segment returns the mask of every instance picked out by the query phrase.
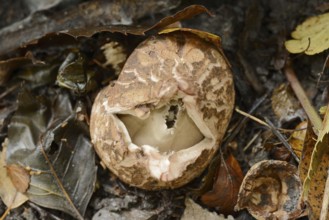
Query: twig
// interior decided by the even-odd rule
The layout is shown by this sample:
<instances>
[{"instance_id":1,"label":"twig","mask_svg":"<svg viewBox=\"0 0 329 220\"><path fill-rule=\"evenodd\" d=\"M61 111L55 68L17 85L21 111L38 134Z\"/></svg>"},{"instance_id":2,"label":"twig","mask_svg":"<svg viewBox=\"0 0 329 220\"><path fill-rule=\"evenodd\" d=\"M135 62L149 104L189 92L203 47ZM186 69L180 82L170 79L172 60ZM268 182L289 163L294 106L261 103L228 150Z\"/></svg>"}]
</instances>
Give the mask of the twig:
<instances>
[{"instance_id":1,"label":"twig","mask_svg":"<svg viewBox=\"0 0 329 220\"><path fill-rule=\"evenodd\" d=\"M251 119L256 122L269 128L271 128L267 123L256 117L250 114L240 110L241 109L235 108L235 111L244 116Z\"/></svg>"},{"instance_id":2,"label":"twig","mask_svg":"<svg viewBox=\"0 0 329 220\"><path fill-rule=\"evenodd\" d=\"M0 216L0 220L5 220L6 217L9 213L11 209L9 208L5 209L7 210L1 215L3 216Z\"/></svg>"},{"instance_id":3,"label":"twig","mask_svg":"<svg viewBox=\"0 0 329 220\"><path fill-rule=\"evenodd\" d=\"M256 122L269 128L271 128L271 126L269 125L264 121L254 116L249 113L243 111L238 108L235 108L235 111L240 114L246 117L243 119L247 119L247 118L252 120ZM277 130L283 132L292 132L306 130L306 128L294 129L289 129L274 127ZM329 109L329 106L328 107Z\"/></svg>"},{"instance_id":4,"label":"twig","mask_svg":"<svg viewBox=\"0 0 329 220\"><path fill-rule=\"evenodd\" d=\"M222 143L222 148L225 148L227 145L229 143L235 138L245 124L249 118L249 117L245 116L247 117L242 118L238 123L238 124L233 131L228 137L229 138L225 139L223 145ZM251 108L248 113L251 114L263 103L266 98L267 98L268 94L266 92L266 94L262 96L254 102L253 106ZM240 109L239 111L241 111Z\"/></svg>"},{"instance_id":5,"label":"twig","mask_svg":"<svg viewBox=\"0 0 329 220\"><path fill-rule=\"evenodd\" d=\"M7 86L6 90L2 93L0 95L0 100L2 99L15 90L22 84L19 83L17 83L13 85L8 88Z\"/></svg>"},{"instance_id":6,"label":"twig","mask_svg":"<svg viewBox=\"0 0 329 220\"><path fill-rule=\"evenodd\" d=\"M328 197L329 193L329 168L328 171L326 172L328 172L326 181L325 190L323 195L322 206L320 216L320 220L327 220L327 216L329 209L329 195Z\"/></svg>"},{"instance_id":7,"label":"twig","mask_svg":"<svg viewBox=\"0 0 329 220\"><path fill-rule=\"evenodd\" d=\"M269 119L265 117L266 124L267 123L270 127L270 128L274 135L275 135L279 138L282 143L292 155L295 160L299 163L299 159L298 157L293 150L290 145L286 140L281 133L277 131L277 128L276 130L273 124Z\"/></svg>"},{"instance_id":8,"label":"twig","mask_svg":"<svg viewBox=\"0 0 329 220\"><path fill-rule=\"evenodd\" d=\"M16 200L17 195L17 191L16 189L15 194L12 200L8 206L6 210L0 218L0 220L5 220L7 216L12 209L12 206L15 200Z\"/></svg>"},{"instance_id":9,"label":"twig","mask_svg":"<svg viewBox=\"0 0 329 220\"><path fill-rule=\"evenodd\" d=\"M259 123L260 124L265 126L269 128L273 133L273 134L277 136L283 144L288 150L292 155L296 161L297 162L299 163L299 159L298 157L293 150L290 145L283 136L268 118L264 118L266 122L265 122L258 118L240 110L238 108L234 109L239 113Z\"/></svg>"},{"instance_id":10,"label":"twig","mask_svg":"<svg viewBox=\"0 0 329 220\"><path fill-rule=\"evenodd\" d=\"M300 84L293 69L290 61L288 60L286 63L284 70L286 76L294 92L301 104L306 113L314 127L318 131L322 129L322 121L320 117L314 108L311 103Z\"/></svg>"},{"instance_id":11,"label":"twig","mask_svg":"<svg viewBox=\"0 0 329 220\"><path fill-rule=\"evenodd\" d=\"M317 81L317 87L319 85L321 78L325 71L327 65L329 65L329 53L326 57L326 58L323 65L322 70L319 74L319 77Z\"/></svg>"},{"instance_id":12,"label":"twig","mask_svg":"<svg viewBox=\"0 0 329 220\"><path fill-rule=\"evenodd\" d=\"M249 148L260 135L261 133L261 131L258 131L253 137L247 144L243 149L244 152Z\"/></svg>"}]
</instances>

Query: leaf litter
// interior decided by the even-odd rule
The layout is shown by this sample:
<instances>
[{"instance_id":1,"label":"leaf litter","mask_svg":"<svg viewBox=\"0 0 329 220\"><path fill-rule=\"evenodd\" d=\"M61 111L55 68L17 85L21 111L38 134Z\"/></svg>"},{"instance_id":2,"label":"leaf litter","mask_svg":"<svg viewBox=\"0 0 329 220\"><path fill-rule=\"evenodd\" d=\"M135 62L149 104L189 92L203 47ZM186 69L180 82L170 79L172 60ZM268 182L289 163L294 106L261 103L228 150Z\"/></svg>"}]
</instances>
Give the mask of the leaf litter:
<instances>
[{"instance_id":1,"label":"leaf litter","mask_svg":"<svg viewBox=\"0 0 329 220\"><path fill-rule=\"evenodd\" d=\"M8 142L7 141L3 143L3 148L1 153L0 162L0 196L3 202L4 202L8 209L13 209L20 206L28 200L28 197L18 190L17 190L7 172L5 159L6 155L6 151Z\"/></svg>"},{"instance_id":2,"label":"leaf litter","mask_svg":"<svg viewBox=\"0 0 329 220\"><path fill-rule=\"evenodd\" d=\"M55 99L51 100L44 97L35 97L27 91L23 91L18 98L18 108L12 118L8 131L8 138L9 140L6 160L8 165L19 165L24 167L28 167L36 174L31 176L31 180L30 185L26 193L30 201L45 207L61 210L81 220L95 186L96 176L95 155L89 137L88 128L85 121L81 121L76 116L82 109L81 105L73 109L68 98L65 94L57 96ZM88 163L83 163L80 161L88 161Z\"/></svg>"},{"instance_id":3,"label":"leaf litter","mask_svg":"<svg viewBox=\"0 0 329 220\"><path fill-rule=\"evenodd\" d=\"M63 151L62 149L70 145L74 146L76 144L69 141L70 144L67 144L66 139L70 139L67 137L74 137L70 135L66 136L65 131L66 126L71 127L69 129L76 128L76 116L72 116L74 115L75 108L71 107L66 109L67 105L63 102L60 103L61 107L57 107L58 114L57 116L53 116L51 112L47 111L47 102L54 102L53 97L60 96L62 97L57 99L59 100L62 98L69 102L73 98L67 98L67 94L74 90L70 89L65 91L65 89L61 89L60 92L51 94L50 95L46 94L46 97L40 99L33 96L32 100L36 99L40 103L31 105L37 105L34 109L43 114L48 115L51 119L48 118L49 120L38 118L38 123L32 124L34 123L27 122L33 126L28 130L26 125L20 130L20 134L30 137L30 139L26 139L28 146L41 146L43 143L45 151L42 151L43 148L37 148L40 150L33 154L39 158L37 159L44 160L49 159L49 161L56 160L53 158L61 155L55 153ZM3 78L0 76L1 80L3 80L3 85L7 85L7 84L17 72L18 66L21 61L25 65L31 65L31 60L25 58L25 53L30 50L41 49L41 47L45 51L49 52L45 45L49 45L49 42L57 42L50 39L59 38L60 45L65 45L73 43L75 46L79 44L84 37L89 37L94 38L99 35L101 35L105 32L109 31L111 34L106 36L115 36L114 32L118 31L120 36L124 36L126 34L130 31L136 33L145 33L145 28L131 28L113 27L115 28L107 27L97 27L99 28L83 29L77 29L67 32L68 33L61 32L50 34L30 44L26 45L26 47L18 49L16 55L18 54L18 59L17 61L5 61L0 65L4 65L5 68L10 67L9 69L5 70L5 74ZM266 39L267 42L264 44L265 41L257 41L257 43L255 39L260 36L255 35L250 35L255 41L250 41L250 39L244 39L245 44L248 45L248 51L252 51L251 56L257 56L261 57L261 62L265 64L256 64L251 61L250 64L255 65L256 71L254 70L258 75L263 83L265 78L270 79L268 71L272 74L271 71L273 70L264 69L265 65L267 69L269 64L266 60L266 56L271 54L259 53L259 51L263 49L262 46L267 45L273 39ZM48 164L48 168L43 167L43 169L38 168L38 163L33 161L34 168L30 166L24 166L28 163L24 161L22 163L21 160L18 164L14 163L13 164L17 165L18 169L30 170L31 177L31 181L36 181L36 179L46 176L52 172ZM33 84L33 79L26 77L27 75L22 74L20 79L28 80L28 85ZM263 9L261 7L255 10L256 7L252 7L253 10L250 10L249 15L251 19L253 13L250 12L262 12ZM244 101L251 98L247 98L246 94L251 94L247 92L246 93L240 92L243 100L242 103L248 103ZM277 39L278 34L275 31L279 30L272 26L273 27L269 27L271 33L274 33ZM263 21L264 23L268 22L262 19L261 13L257 17L257 21L255 24L261 24L257 22ZM53 180L53 185L57 185L57 189L60 195L63 191L58 190L61 184ZM275 15L276 16L281 15L280 13L274 13L269 15L271 19L276 19ZM39 85L46 86L52 86L53 81L49 82L44 81L45 83ZM32 118L33 114L27 114L27 117L19 116L25 119L23 120L29 121L26 119ZM15 155L13 152L14 158L9 158L9 160L15 161L15 158L19 159L18 158L23 155ZM236 85L241 85L236 89L241 89L245 84L238 81ZM55 168L53 173L58 174L58 180L62 177L60 174L62 172L57 172ZM310 187L309 200L312 196L312 187ZM27 193L36 186L31 185L27 192ZM44 197L44 191L42 191L43 195L38 194L38 197ZM223 9L233 9L227 5ZM233 66L235 66L236 59L233 59ZM86 114L83 118L88 120L88 116ZM33 87L32 85L31 89L34 90L39 86ZM48 176L52 176L52 179L56 179L53 174ZM280 5L280 2L275 1L275 4ZM228 49L233 51L237 48L230 48ZM25 150L32 152L33 148ZM35 126L40 122L41 127ZM99 185L103 189L104 183ZM269 4L273 4L274 1L269 1ZM312 147L309 147L311 154L312 152ZM28 112L28 108L33 107L26 105ZM281 7L275 7L275 11ZM74 216L78 213L70 213ZM63 107L67 110L61 111ZM142 196L148 195L146 194L141 193ZM81 132L84 133L84 129L81 129ZM284 19L289 21L289 17ZM239 70L236 70L237 74L239 74ZM246 133L243 129L241 133ZM243 167L245 172L247 167ZM312 177L310 182L314 182ZM65 191L65 184L62 184L64 188ZM75 96L73 100L77 101ZM306 65L311 62L307 61ZM250 131L250 129L248 128L245 130ZM253 27L257 29L257 25ZM251 34L255 32L249 31ZM45 102L41 100L49 100ZM237 158L241 161L241 157ZM136 189L132 189L132 191L136 191ZM66 95L63 95L63 90ZM321 183L325 180L321 180L320 183ZM230 58L233 56L229 54ZM14 117L17 116L15 112ZM309 159L312 157L308 155ZM271 22L270 25L274 25ZM275 79L274 82L278 82ZM265 85L268 85L267 81ZM30 87L25 85L24 87ZM43 107L39 106L43 104ZM53 105L51 108L55 108ZM316 139L316 136L312 137ZM306 172L306 174L308 170L308 166ZM257 48L254 47L256 44ZM80 135L75 135L76 137ZM220 23L221 25L224 23ZM13 62L13 64L9 63ZM10 134L14 136L16 135ZM32 156L29 158L33 158ZM65 175L63 178L65 179ZM317 206L320 204L316 204ZM292 6L293 4L289 5ZM252 71L252 65L251 68Z\"/></svg>"},{"instance_id":4,"label":"leaf litter","mask_svg":"<svg viewBox=\"0 0 329 220\"><path fill-rule=\"evenodd\" d=\"M304 53L308 55L312 55L320 53L329 48L329 13L325 13L320 15L314 16L307 19L301 24L296 27L295 31L291 32L291 36L295 39L286 41L285 44L286 49L291 53Z\"/></svg>"},{"instance_id":5,"label":"leaf litter","mask_svg":"<svg viewBox=\"0 0 329 220\"><path fill-rule=\"evenodd\" d=\"M201 198L202 203L209 207L213 207L217 209L221 214L228 214L233 213L234 207L237 201L238 193L243 178L243 174L239 164L232 154L229 154L226 159L220 158L219 166L217 168L217 173L214 179L215 179L212 189L202 195Z\"/></svg>"}]
</instances>

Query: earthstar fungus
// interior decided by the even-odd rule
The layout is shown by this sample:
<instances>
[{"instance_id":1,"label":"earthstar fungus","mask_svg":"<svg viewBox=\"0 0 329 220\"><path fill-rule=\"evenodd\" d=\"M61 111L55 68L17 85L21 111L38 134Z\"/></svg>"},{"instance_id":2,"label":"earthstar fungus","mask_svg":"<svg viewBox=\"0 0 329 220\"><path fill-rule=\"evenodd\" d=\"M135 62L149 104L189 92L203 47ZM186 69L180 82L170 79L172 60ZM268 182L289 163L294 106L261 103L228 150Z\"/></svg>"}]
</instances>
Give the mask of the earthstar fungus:
<instances>
[{"instance_id":1,"label":"earthstar fungus","mask_svg":"<svg viewBox=\"0 0 329 220\"><path fill-rule=\"evenodd\" d=\"M221 42L214 35L189 29L180 29L150 37L140 44L128 58L119 76L118 80L101 90L95 99L92 110L90 124L91 137L96 151L104 164L123 181L130 185L146 189L177 188L187 183L200 174L209 163L219 146L228 125L232 113L234 102L234 89L232 75L230 67L220 48L213 41Z\"/></svg>"}]
</instances>

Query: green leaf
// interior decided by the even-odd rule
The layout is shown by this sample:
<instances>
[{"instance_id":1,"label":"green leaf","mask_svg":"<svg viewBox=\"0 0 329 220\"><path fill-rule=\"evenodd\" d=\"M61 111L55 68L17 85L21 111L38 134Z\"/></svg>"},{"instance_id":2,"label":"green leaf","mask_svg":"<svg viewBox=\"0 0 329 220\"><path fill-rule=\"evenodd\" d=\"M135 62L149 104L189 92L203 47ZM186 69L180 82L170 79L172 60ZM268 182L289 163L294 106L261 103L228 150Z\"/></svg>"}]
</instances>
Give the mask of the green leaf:
<instances>
[{"instance_id":1,"label":"green leaf","mask_svg":"<svg viewBox=\"0 0 329 220\"><path fill-rule=\"evenodd\" d=\"M26 91L19 95L18 102L18 109L11 121L8 132L8 136L9 142L7 152L7 164L18 164L32 170L34 174L31 178L30 186L27 192L29 199L38 205L63 211L77 218L82 219L88 203L93 192L96 176L95 155L89 138L88 125L76 115L83 113L83 106L78 106L74 112L69 100L68 95L62 94L54 98L36 97Z\"/></svg>"}]
</instances>

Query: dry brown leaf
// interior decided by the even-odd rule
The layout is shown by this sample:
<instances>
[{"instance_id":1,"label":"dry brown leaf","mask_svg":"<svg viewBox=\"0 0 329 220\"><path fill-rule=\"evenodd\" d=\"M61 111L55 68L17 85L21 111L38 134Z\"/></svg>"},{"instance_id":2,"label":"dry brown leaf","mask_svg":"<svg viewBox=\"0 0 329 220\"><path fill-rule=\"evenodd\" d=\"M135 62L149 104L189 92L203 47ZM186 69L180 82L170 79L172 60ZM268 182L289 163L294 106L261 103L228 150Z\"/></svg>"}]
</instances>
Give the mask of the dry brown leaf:
<instances>
[{"instance_id":1,"label":"dry brown leaf","mask_svg":"<svg viewBox=\"0 0 329 220\"><path fill-rule=\"evenodd\" d=\"M20 192L18 192L11 180L7 174L7 171L5 163L6 148L7 147L3 146L3 150L1 154L0 161L0 197L7 207L9 207L12 209L18 207L28 200L27 196Z\"/></svg>"},{"instance_id":2,"label":"dry brown leaf","mask_svg":"<svg viewBox=\"0 0 329 220\"><path fill-rule=\"evenodd\" d=\"M214 184L212 190L206 193L201 196L201 201L206 205L210 207L214 207L220 211L218 212L225 214L229 214L233 213L237 200L239 189L243 179L243 174L239 164L231 153L226 160L221 162L219 168L217 172L217 176Z\"/></svg>"},{"instance_id":3,"label":"dry brown leaf","mask_svg":"<svg viewBox=\"0 0 329 220\"><path fill-rule=\"evenodd\" d=\"M318 168L312 176L309 176L310 168L313 155L314 147L318 145L324 144L324 146L328 146L328 134L323 137L324 142L320 141L318 144L316 140L317 138L312 129L308 127L305 139L301 161L299 165L299 170L301 181L304 181L304 190L307 190L307 197L303 197L308 207L309 217L311 219L319 219L320 214L322 205L322 199L324 195L324 191L325 187L326 179L328 175L327 172L329 165L329 154L328 150L322 154L322 158L319 162ZM305 184L308 180L308 185ZM313 160L317 160L314 157ZM309 189L305 189L306 186Z\"/></svg>"},{"instance_id":4,"label":"dry brown leaf","mask_svg":"<svg viewBox=\"0 0 329 220\"><path fill-rule=\"evenodd\" d=\"M292 156L290 152L285 146L280 144L281 145L276 145L272 143L270 144L272 148L270 150L269 155L271 159L285 161L289 162L291 160Z\"/></svg>"},{"instance_id":5,"label":"dry brown leaf","mask_svg":"<svg viewBox=\"0 0 329 220\"><path fill-rule=\"evenodd\" d=\"M7 174L10 178L13 184L18 191L24 193L28 189L30 181L30 176L27 170L19 165L15 164L11 164L6 166L7 170Z\"/></svg>"},{"instance_id":6,"label":"dry brown leaf","mask_svg":"<svg viewBox=\"0 0 329 220\"><path fill-rule=\"evenodd\" d=\"M240 210L244 208L248 209L249 213L257 219L293 219L298 217L302 214L301 205L301 191L302 187L296 167L284 161L270 160L264 160L252 166L245 177L240 188L236 209Z\"/></svg>"}]
</instances>

